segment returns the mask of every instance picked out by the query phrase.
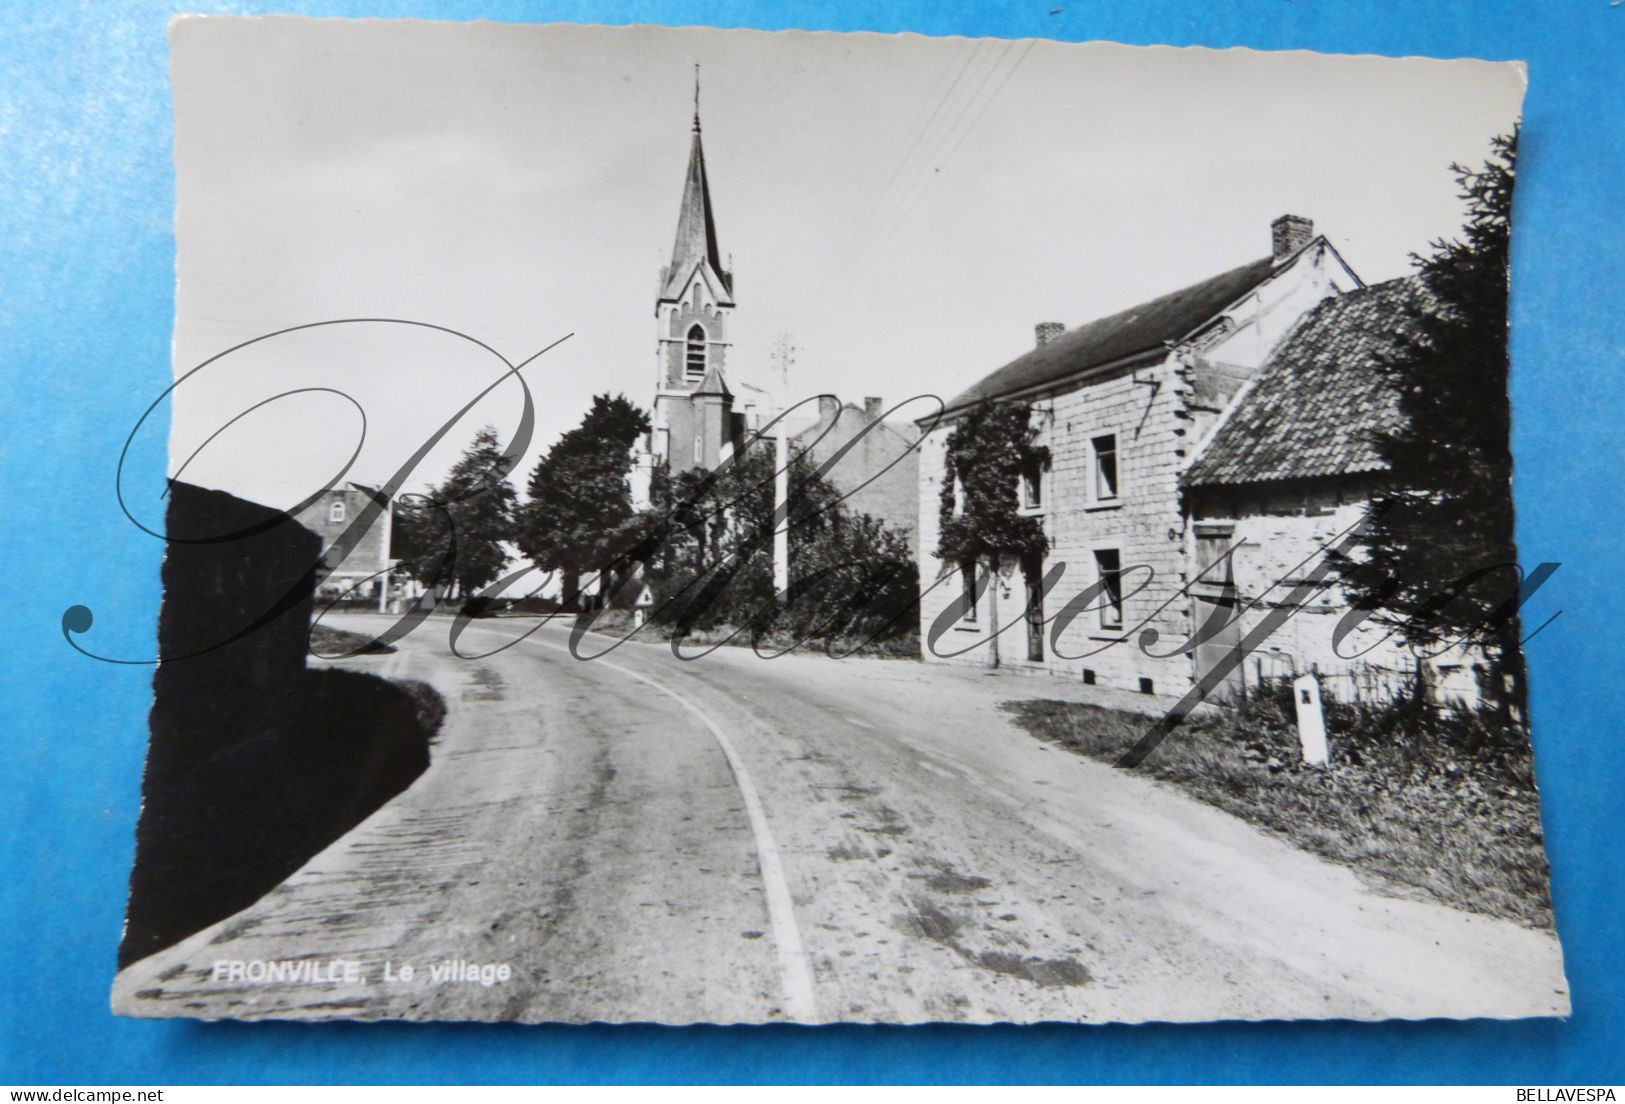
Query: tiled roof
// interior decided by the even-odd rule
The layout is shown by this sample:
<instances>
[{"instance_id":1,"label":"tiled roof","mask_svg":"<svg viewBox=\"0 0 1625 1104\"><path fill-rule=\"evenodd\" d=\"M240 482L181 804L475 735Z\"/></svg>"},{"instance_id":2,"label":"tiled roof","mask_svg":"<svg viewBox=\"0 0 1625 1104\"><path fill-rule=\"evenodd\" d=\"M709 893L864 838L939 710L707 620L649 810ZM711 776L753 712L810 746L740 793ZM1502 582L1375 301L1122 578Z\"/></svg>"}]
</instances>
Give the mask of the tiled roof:
<instances>
[{"instance_id":1,"label":"tiled roof","mask_svg":"<svg viewBox=\"0 0 1625 1104\"><path fill-rule=\"evenodd\" d=\"M1278 270L1274 260L1268 256L1180 290L1074 328L1006 364L947 403L948 412L1057 380L1084 370L1183 339L1200 328Z\"/></svg>"},{"instance_id":2,"label":"tiled roof","mask_svg":"<svg viewBox=\"0 0 1625 1104\"><path fill-rule=\"evenodd\" d=\"M843 431L849 430L854 433L870 424L870 417L864 409L851 402L846 402L841 405L836 422L827 425L822 415L809 421L799 419L784 424L791 445L800 449L811 448L816 442L824 440L824 434L837 424ZM874 423L876 427L873 433L886 432L895 436L905 443L912 443L915 437L898 426L881 419Z\"/></svg>"},{"instance_id":3,"label":"tiled roof","mask_svg":"<svg viewBox=\"0 0 1625 1104\"><path fill-rule=\"evenodd\" d=\"M1375 432L1394 428L1400 423L1396 395L1379 369L1381 357L1396 350L1415 326L1412 310L1421 303L1422 290L1414 278L1402 278L1326 300L1309 312L1283 341L1182 477L1186 485L1246 484L1386 470L1371 438Z\"/></svg>"}]
</instances>

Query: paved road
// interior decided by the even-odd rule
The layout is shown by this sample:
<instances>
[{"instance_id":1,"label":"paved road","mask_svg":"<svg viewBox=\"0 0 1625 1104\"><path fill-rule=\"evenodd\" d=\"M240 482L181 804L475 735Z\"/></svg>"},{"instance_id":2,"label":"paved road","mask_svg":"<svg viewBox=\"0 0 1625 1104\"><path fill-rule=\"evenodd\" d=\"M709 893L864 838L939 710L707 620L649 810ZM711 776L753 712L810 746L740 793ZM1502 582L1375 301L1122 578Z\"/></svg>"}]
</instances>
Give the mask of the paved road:
<instances>
[{"instance_id":1,"label":"paved road","mask_svg":"<svg viewBox=\"0 0 1625 1104\"><path fill-rule=\"evenodd\" d=\"M1014 697L1082 695L1060 682L894 661L792 656L768 662L731 647L686 664L661 647L630 643L591 663L573 660L555 626L476 661L451 656L444 621L430 621L390 655L344 661L389 677L428 679L445 693L451 709L430 769L409 789L251 908L120 973L114 1007L141 1016L661 1021L1200 1020L1212 1018L1518 1016L1567 1013L1567 995L1556 938L1512 924L1374 892L1352 875L1168 788L1049 747L1014 728L997 703ZM329 973L312 980L264 983L214 976L215 962L319 961ZM464 653L498 649L530 626L507 620L480 623L459 641ZM425 980L437 964L507 965L506 981ZM381 623L361 616L340 624L365 631Z\"/></svg>"}]
</instances>

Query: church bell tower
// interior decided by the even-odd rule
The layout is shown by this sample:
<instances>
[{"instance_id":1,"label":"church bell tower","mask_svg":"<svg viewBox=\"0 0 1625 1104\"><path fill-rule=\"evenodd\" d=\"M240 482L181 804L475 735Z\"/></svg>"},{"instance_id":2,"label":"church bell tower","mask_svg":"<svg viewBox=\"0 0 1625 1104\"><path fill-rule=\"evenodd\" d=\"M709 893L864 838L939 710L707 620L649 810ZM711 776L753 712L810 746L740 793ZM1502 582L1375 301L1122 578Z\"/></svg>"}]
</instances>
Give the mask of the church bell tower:
<instances>
[{"instance_id":1,"label":"church bell tower","mask_svg":"<svg viewBox=\"0 0 1625 1104\"><path fill-rule=\"evenodd\" d=\"M696 65L695 102L690 153L670 263L661 269L655 312L657 324L657 374L655 384L652 449L656 462L665 461L674 473L698 466L714 468L734 435L733 400L724 372L729 346L729 325L734 304L732 272L725 268L719 248L701 137L698 72Z\"/></svg>"}]
</instances>

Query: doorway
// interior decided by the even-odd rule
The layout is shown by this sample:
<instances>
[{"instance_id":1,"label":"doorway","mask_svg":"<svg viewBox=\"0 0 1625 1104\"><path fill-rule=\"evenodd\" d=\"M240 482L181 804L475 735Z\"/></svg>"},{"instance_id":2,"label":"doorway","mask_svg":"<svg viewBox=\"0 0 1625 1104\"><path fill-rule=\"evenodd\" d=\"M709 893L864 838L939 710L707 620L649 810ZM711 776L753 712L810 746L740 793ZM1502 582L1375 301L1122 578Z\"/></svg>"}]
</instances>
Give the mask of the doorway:
<instances>
[{"instance_id":1,"label":"doorway","mask_svg":"<svg viewBox=\"0 0 1625 1104\"><path fill-rule=\"evenodd\" d=\"M1193 649L1194 671L1198 685L1205 685L1208 678L1216 676L1217 682L1208 689L1206 696L1209 701L1228 701L1240 698L1244 690L1244 670L1239 658L1241 635L1239 600L1233 572L1233 525L1198 525L1196 531L1197 577L1191 587L1193 630L1203 638ZM1228 663L1232 666L1221 675L1215 673Z\"/></svg>"},{"instance_id":2,"label":"doorway","mask_svg":"<svg viewBox=\"0 0 1625 1104\"><path fill-rule=\"evenodd\" d=\"M1021 562L1022 574L1025 593L1026 655L1027 662L1040 663L1044 661L1044 629L1045 621L1043 605L1044 594L1042 558L1034 555L1024 555Z\"/></svg>"}]
</instances>

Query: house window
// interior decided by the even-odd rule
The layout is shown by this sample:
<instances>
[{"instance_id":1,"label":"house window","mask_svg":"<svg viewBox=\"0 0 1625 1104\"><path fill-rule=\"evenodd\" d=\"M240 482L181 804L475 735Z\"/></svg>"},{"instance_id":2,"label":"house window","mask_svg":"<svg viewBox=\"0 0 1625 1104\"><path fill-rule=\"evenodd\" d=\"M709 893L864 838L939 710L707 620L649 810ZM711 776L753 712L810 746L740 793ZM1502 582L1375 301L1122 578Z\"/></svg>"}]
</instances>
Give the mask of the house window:
<instances>
[{"instance_id":1,"label":"house window","mask_svg":"<svg viewBox=\"0 0 1625 1104\"><path fill-rule=\"evenodd\" d=\"M952 496L953 507L952 512L955 517L964 513L964 487L960 478L956 474L953 479Z\"/></svg>"},{"instance_id":2,"label":"house window","mask_svg":"<svg viewBox=\"0 0 1625 1104\"><path fill-rule=\"evenodd\" d=\"M1097 575L1102 588L1099 603L1101 629L1122 629L1123 623L1122 574L1119 551L1115 549L1101 549L1094 552Z\"/></svg>"},{"instance_id":3,"label":"house window","mask_svg":"<svg viewBox=\"0 0 1625 1104\"><path fill-rule=\"evenodd\" d=\"M974 623L977 621L976 564L974 560L962 560L959 566L962 589L962 605L965 611L962 618L966 622Z\"/></svg>"},{"instance_id":4,"label":"house window","mask_svg":"<svg viewBox=\"0 0 1625 1104\"><path fill-rule=\"evenodd\" d=\"M702 380L706 372L707 352L706 334L702 327L697 324L690 328L687 336L686 349L685 378L691 381Z\"/></svg>"},{"instance_id":5,"label":"house window","mask_svg":"<svg viewBox=\"0 0 1625 1104\"><path fill-rule=\"evenodd\" d=\"M346 508L345 503L341 500L336 500L331 503L329 511L329 519L330 523L343 523L346 519Z\"/></svg>"},{"instance_id":6,"label":"house window","mask_svg":"<svg viewBox=\"0 0 1625 1104\"><path fill-rule=\"evenodd\" d=\"M1195 544L1197 573L1196 581L1213 586L1229 588L1233 586L1234 528L1230 525L1198 524L1195 533Z\"/></svg>"},{"instance_id":7,"label":"house window","mask_svg":"<svg viewBox=\"0 0 1625 1104\"><path fill-rule=\"evenodd\" d=\"M1037 458L1028 458L1023 461L1021 473L1021 506L1027 510L1040 510L1043 505L1043 466Z\"/></svg>"},{"instance_id":8,"label":"house window","mask_svg":"<svg viewBox=\"0 0 1625 1104\"><path fill-rule=\"evenodd\" d=\"M1095 497L1097 501L1115 500L1118 496L1118 465L1117 438L1114 433L1091 438L1091 451L1093 462Z\"/></svg>"}]
</instances>

